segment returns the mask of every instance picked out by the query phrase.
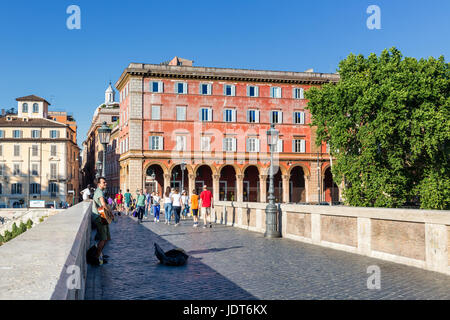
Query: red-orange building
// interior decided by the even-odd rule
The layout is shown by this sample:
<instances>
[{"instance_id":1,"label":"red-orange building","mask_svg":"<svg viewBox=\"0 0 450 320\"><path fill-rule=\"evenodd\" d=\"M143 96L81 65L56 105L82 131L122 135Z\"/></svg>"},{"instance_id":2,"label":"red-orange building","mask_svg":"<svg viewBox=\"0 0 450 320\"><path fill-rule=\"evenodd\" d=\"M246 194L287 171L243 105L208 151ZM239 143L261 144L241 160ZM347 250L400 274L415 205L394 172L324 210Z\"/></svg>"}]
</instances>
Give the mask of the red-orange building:
<instances>
[{"instance_id":1,"label":"red-orange building","mask_svg":"<svg viewBox=\"0 0 450 320\"><path fill-rule=\"evenodd\" d=\"M309 126L311 119L303 93L311 87L339 80L339 75L309 72L294 72L195 67L192 61L175 57L172 61L158 65L131 63L122 74L116 85L120 95L120 129L119 140L120 162L120 182L122 190L129 188L132 193L143 187L160 191L167 186L183 186L190 191L194 188L198 189L205 183L212 189L215 199L237 201L266 201L267 196L270 156L266 134L272 121L276 123L276 128L280 133L280 141L276 155L279 165L275 178L275 195L278 202L304 202L315 203L320 199L329 201L333 184L329 167L329 156L324 145L318 149L314 143L314 129ZM182 162L186 163L184 178L180 166ZM334 200L338 200L337 188L334 184Z\"/></svg>"}]
</instances>

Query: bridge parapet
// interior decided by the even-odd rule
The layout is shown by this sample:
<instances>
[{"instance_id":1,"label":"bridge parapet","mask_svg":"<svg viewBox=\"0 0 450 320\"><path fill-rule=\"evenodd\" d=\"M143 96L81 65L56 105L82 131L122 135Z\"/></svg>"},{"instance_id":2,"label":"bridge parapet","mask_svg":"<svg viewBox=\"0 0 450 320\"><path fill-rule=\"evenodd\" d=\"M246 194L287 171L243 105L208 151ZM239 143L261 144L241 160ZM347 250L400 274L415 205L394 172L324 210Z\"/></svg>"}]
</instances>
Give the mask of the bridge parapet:
<instances>
[{"instance_id":1,"label":"bridge parapet","mask_svg":"<svg viewBox=\"0 0 450 320\"><path fill-rule=\"evenodd\" d=\"M339 206L329 206L280 204L278 219L282 236L290 239L323 246L417 267L450 275L450 210L433 210L370 208ZM265 210L267 203L232 202L216 201L213 216L216 222L261 233L265 233Z\"/></svg>"},{"instance_id":2,"label":"bridge parapet","mask_svg":"<svg viewBox=\"0 0 450 320\"><path fill-rule=\"evenodd\" d=\"M91 226L90 219L92 202L83 202L53 216L14 239L0 247L0 300L75 300L84 298L87 269L86 260L86 253L90 240Z\"/></svg>"}]
</instances>

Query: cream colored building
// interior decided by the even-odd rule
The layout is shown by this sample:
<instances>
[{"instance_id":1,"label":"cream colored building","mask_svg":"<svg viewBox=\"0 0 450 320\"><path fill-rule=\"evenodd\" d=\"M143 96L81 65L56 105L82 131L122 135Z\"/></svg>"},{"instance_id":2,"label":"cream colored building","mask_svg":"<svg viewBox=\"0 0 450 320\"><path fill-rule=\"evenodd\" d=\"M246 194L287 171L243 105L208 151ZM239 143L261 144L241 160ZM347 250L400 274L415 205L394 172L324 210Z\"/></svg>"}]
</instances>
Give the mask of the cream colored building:
<instances>
[{"instance_id":1,"label":"cream colored building","mask_svg":"<svg viewBox=\"0 0 450 320\"><path fill-rule=\"evenodd\" d=\"M48 119L48 109L49 103L44 99L33 95L16 99L18 103L18 115L7 115L0 118L0 206L15 207L26 207L30 200L44 200L47 205L54 204L58 207L65 202L71 204L75 193L75 203L78 199L79 189L79 178L78 174L79 162L79 149L74 139L76 132L67 124Z\"/></svg>"}]
</instances>

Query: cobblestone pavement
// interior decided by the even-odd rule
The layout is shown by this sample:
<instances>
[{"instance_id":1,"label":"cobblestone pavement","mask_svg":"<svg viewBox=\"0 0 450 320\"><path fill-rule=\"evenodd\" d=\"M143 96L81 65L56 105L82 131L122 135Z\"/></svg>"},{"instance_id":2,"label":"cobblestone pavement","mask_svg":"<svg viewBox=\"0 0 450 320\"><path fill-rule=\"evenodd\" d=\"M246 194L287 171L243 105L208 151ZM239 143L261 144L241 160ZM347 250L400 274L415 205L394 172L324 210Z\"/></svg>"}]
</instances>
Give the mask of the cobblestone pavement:
<instances>
[{"instance_id":1,"label":"cobblestone pavement","mask_svg":"<svg viewBox=\"0 0 450 320\"><path fill-rule=\"evenodd\" d=\"M227 300L242 300L265 299L285 300L289 299L450 299L450 277L442 274L331 249L286 239L265 239L262 234L222 225L213 225L213 228L193 228L191 220L182 220L180 226L167 225L146 220L140 226L133 217L121 216L111 227L112 240L105 249L105 254L110 256L108 264L98 267L89 267L86 289L86 299L152 299ZM188 264L182 267L168 267L161 265L154 255L154 242L158 243L165 251L179 247L185 249L190 256ZM367 289L367 280L372 275L367 273L367 267L377 265L381 271L381 289Z\"/></svg>"}]
</instances>

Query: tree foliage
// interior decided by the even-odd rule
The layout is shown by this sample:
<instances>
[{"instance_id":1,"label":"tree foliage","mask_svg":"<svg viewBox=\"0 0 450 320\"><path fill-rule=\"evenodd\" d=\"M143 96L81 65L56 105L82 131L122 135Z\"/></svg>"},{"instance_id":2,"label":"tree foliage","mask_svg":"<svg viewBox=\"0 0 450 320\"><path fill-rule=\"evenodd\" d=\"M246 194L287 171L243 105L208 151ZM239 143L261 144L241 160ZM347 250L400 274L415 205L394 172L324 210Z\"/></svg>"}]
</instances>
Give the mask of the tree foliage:
<instances>
[{"instance_id":1,"label":"tree foliage","mask_svg":"<svg viewBox=\"0 0 450 320\"><path fill-rule=\"evenodd\" d=\"M334 84L327 84L320 88L313 88L307 92L306 97L309 101L308 107L313 117L312 125L317 127L317 146L323 141L329 143L331 154L337 160L332 169L335 180L339 183L345 181L344 197L347 204L355 206L398 207L410 201L419 200L421 208L434 209L448 209L450 205L450 171L449 167L450 141L450 69L443 57L426 59L404 58L398 49L383 50L380 56L372 54L367 58L351 54L339 64L340 83Z\"/></svg>"}]
</instances>

